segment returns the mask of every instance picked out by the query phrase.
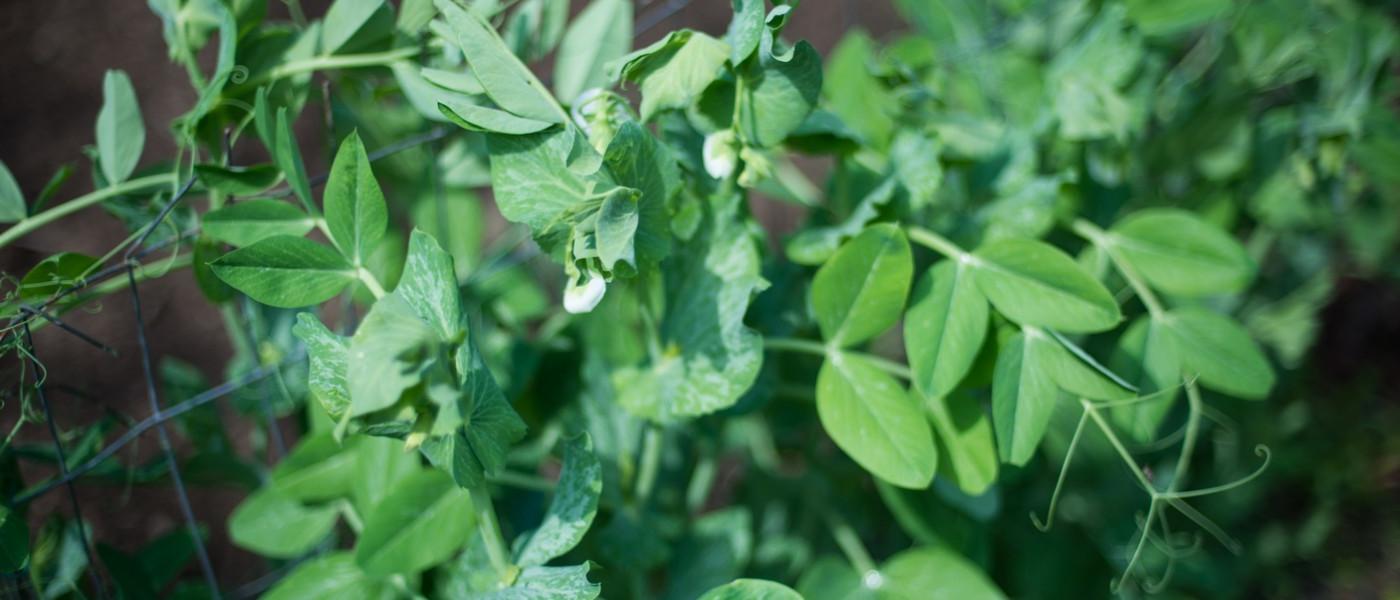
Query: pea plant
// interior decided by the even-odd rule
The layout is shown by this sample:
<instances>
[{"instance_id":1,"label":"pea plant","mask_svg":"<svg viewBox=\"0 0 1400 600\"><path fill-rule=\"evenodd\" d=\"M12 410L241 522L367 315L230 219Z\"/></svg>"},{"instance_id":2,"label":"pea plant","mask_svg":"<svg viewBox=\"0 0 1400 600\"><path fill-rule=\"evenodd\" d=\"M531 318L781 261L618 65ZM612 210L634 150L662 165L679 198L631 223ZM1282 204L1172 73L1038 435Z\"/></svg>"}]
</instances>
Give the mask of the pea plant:
<instances>
[{"instance_id":1,"label":"pea plant","mask_svg":"<svg viewBox=\"0 0 1400 600\"><path fill-rule=\"evenodd\" d=\"M1036 549L1060 513L1083 539L1071 552L1103 566L1065 588L1139 596L1168 588L1178 564L1210 542L1237 552L1241 545L1201 507L1265 472L1271 451L1207 444L1233 404L1265 401L1306 350L1335 265L1354 259L1378 269L1394 246L1397 202L1383 178L1394 139L1362 132L1396 124L1377 81L1396 44L1391 25L1348 3L1308 7L1310 17L1348 35L1291 37L1274 2L896 2L914 31L883 43L854 30L824 60L811 44L784 36L797 1L734 0L726 32L677 29L636 50L633 41L676 3L638 13L628 0L591 0L574 15L568 0L337 0L315 20L289 0L284 22L261 0L150 0L174 62L187 70L198 99L172 126L177 156L145 164L146 125L130 78L108 71L90 159L94 192L45 208L74 170L67 166L31 201L0 164L0 248L85 207L101 206L128 226L131 235L104 257L61 252L6 280L4 346L22 370L5 445L0 570L20 573L41 595L317 598L968 598L1045 595L1017 562L1071 560ZM110 351L61 315L119 291L133 297L152 416L109 445L110 418L75 436L56 430L33 330L51 325ZM96 477L176 488L185 526L133 555L89 539L83 519L49 521L31 537L28 503L46 492ZM190 275L224 321L235 349L223 385L210 388L188 364L149 355L138 289L143 280ZM209 528L266 560L268 576L239 587L213 571ZM248 490L225 524L198 517L184 489L216 483ZM257 423L247 443L274 463L242 456L210 403L222 397ZM137 467L117 466L112 455L146 429L157 429L165 459ZM781 236L753 208L778 203L799 207L807 222ZM324 128L326 175L311 176L316 153L297 123ZM54 463L59 475L28 484L19 477L18 458ZM54 452L33 452L20 430L47 422ZM192 457L175 456L167 428L189 439ZM279 418L298 425L294 445L283 439ZM193 559L203 580L181 575Z\"/></svg>"}]
</instances>

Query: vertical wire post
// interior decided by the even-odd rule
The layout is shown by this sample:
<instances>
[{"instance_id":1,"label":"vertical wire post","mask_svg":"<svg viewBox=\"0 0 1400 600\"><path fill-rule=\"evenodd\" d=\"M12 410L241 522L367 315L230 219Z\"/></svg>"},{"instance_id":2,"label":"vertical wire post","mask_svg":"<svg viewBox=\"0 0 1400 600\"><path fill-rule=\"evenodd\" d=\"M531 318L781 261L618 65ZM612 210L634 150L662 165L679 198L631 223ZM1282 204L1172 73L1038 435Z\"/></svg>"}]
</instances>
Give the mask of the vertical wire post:
<instances>
[{"instance_id":1,"label":"vertical wire post","mask_svg":"<svg viewBox=\"0 0 1400 600\"><path fill-rule=\"evenodd\" d=\"M161 417L162 411L159 401L142 311L142 307L134 272L136 266L134 262L127 265L128 284L132 299L137 331L137 337L149 403L153 418L158 421L156 427L161 448L168 465L173 484L177 492L180 507L194 543L197 557L212 598L217 600L221 598L216 577L196 521L193 512L165 424Z\"/></svg>"},{"instance_id":2,"label":"vertical wire post","mask_svg":"<svg viewBox=\"0 0 1400 600\"><path fill-rule=\"evenodd\" d=\"M48 429L52 437L61 476L67 479L68 469L65 452L61 441L53 412L44 390L44 378L40 376L40 367L28 322L23 323L25 342L29 350L31 364L35 367L34 380L34 389L45 414ZM74 484L70 479L65 485L73 511L88 564L86 571L89 582L98 598L106 598L104 586L97 572L98 565L93 554L87 530Z\"/></svg>"}]
</instances>

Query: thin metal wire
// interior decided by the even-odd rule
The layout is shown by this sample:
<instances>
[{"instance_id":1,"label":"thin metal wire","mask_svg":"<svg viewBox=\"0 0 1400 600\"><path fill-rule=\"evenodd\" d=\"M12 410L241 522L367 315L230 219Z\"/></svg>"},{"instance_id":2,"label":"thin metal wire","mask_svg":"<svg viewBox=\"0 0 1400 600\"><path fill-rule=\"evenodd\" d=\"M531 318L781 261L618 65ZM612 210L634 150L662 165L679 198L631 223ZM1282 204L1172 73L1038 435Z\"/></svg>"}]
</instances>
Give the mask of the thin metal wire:
<instances>
[{"instance_id":1,"label":"thin metal wire","mask_svg":"<svg viewBox=\"0 0 1400 600\"><path fill-rule=\"evenodd\" d=\"M156 426L160 445L167 462L172 481L178 496L179 504L194 544L198 561L212 597L216 600L220 598L217 580L195 518L173 449L163 420L158 420ZM135 276L134 260L128 270L128 284L132 299L142 366L147 388L147 394L152 416L159 418L162 412L159 401L146 332L140 296ZM169 203L168 208L178 201L178 196Z\"/></svg>"},{"instance_id":2,"label":"thin metal wire","mask_svg":"<svg viewBox=\"0 0 1400 600\"><path fill-rule=\"evenodd\" d=\"M61 476L66 478L68 471L65 454L51 406L44 391L44 381L40 373L42 368L39 364L30 329L27 322L24 327L25 341L28 347L30 360L35 368L34 379L34 389L44 411L49 432L52 437ZM65 484L83 547L89 566L86 570L89 581L98 597L106 598L104 586L96 570L97 563L94 558L90 541L75 487L70 480Z\"/></svg>"},{"instance_id":3,"label":"thin metal wire","mask_svg":"<svg viewBox=\"0 0 1400 600\"><path fill-rule=\"evenodd\" d=\"M132 425L125 433L84 463L70 470L62 477L15 497L12 502L13 505L21 505L30 501L72 481L95 469L145 432L159 424L177 417L270 376L277 369L303 360L306 356L302 355L288 360L279 365L269 365L255 369L239 377L192 397L187 400Z\"/></svg>"},{"instance_id":4,"label":"thin metal wire","mask_svg":"<svg viewBox=\"0 0 1400 600\"><path fill-rule=\"evenodd\" d=\"M112 356L117 356L117 352L111 347L92 336L62 321L58 317L25 304L20 307L22 312L43 318L62 330L73 335L79 339ZM27 320L24 325L27 338L29 334L29 328Z\"/></svg>"},{"instance_id":5,"label":"thin metal wire","mask_svg":"<svg viewBox=\"0 0 1400 600\"><path fill-rule=\"evenodd\" d=\"M140 237L131 245L127 249L123 255L124 262L129 262L135 252L144 245L148 239L173 210L177 205L192 188L196 178L191 177L183 184L172 198L162 209L155 219L147 225Z\"/></svg>"}]
</instances>

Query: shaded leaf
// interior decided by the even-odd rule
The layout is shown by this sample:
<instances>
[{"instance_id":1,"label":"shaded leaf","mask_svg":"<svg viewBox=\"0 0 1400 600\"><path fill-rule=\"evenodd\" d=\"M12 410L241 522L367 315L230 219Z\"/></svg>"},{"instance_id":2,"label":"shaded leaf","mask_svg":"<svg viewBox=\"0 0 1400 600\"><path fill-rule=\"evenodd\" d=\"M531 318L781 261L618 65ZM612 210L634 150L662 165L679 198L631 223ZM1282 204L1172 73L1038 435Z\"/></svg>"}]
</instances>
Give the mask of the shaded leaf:
<instances>
[{"instance_id":1,"label":"shaded leaf","mask_svg":"<svg viewBox=\"0 0 1400 600\"><path fill-rule=\"evenodd\" d=\"M887 329L898 320L911 285L913 265L911 252L903 231L893 224L873 225L845 244L814 276L810 294L811 307L823 336L830 345L849 347L872 338Z\"/></svg>"},{"instance_id":2,"label":"shaded leaf","mask_svg":"<svg viewBox=\"0 0 1400 600\"><path fill-rule=\"evenodd\" d=\"M335 296L358 278L355 269L331 248L301 237L279 235L263 239L251 245L226 254L210 264L217 277L260 303L285 308L293 308L318 304Z\"/></svg>"}]
</instances>

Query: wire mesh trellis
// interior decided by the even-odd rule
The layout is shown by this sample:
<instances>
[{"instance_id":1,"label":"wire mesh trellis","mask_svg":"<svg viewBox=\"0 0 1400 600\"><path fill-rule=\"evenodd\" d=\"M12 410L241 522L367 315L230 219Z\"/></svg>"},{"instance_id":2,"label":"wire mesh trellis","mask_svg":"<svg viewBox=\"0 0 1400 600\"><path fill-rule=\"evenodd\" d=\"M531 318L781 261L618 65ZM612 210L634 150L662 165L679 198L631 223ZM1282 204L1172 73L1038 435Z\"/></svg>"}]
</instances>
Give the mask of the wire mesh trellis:
<instances>
[{"instance_id":1,"label":"wire mesh trellis","mask_svg":"<svg viewBox=\"0 0 1400 600\"><path fill-rule=\"evenodd\" d=\"M304 351L258 367L170 406L162 406L145 322L137 273L153 263L142 262L168 249L178 253L180 245L200 235L198 225L147 245L148 241L193 188L194 178L187 179L115 262L96 271L36 304L23 303L2 333L22 355L20 360L33 368L32 388L41 408L56 460L59 475L4 500L6 507L21 507L61 488L65 490L87 565L84 573L96 598L107 598L108 589L94 552L95 542L84 517L77 484L80 478L98 469L153 428L156 432L164 465L168 469L185 528L189 534L200 571L210 597L242 599L259 595L300 564L301 560L290 561L245 583L221 590L165 423L272 377L306 359ZM150 415L128 425L128 429L79 465L70 467L52 404L45 389L49 386L30 330L38 319L114 357L118 353L109 345L60 318L54 310L62 302L124 275L130 299L145 389ZM694 0L668 0L637 18L634 39L682 13ZM443 139L451 131L437 127L368 153L370 161L377 161L394 154ZM267 393L257 395L271 438L273 462L286 452ZM24 571L16 579L0 581L0 598L38 597ZM330 174L324 172L309 179L312 188L323 185ZM514 263L502 256L503 265L485 265L481 272L490 272ZM264 196L287 196L293 192L288 188ZM257 347L257 333L250 328L246 333ZM86 299L80 298L71 303L76 306Z\"/></svg>"}]
</instances>

